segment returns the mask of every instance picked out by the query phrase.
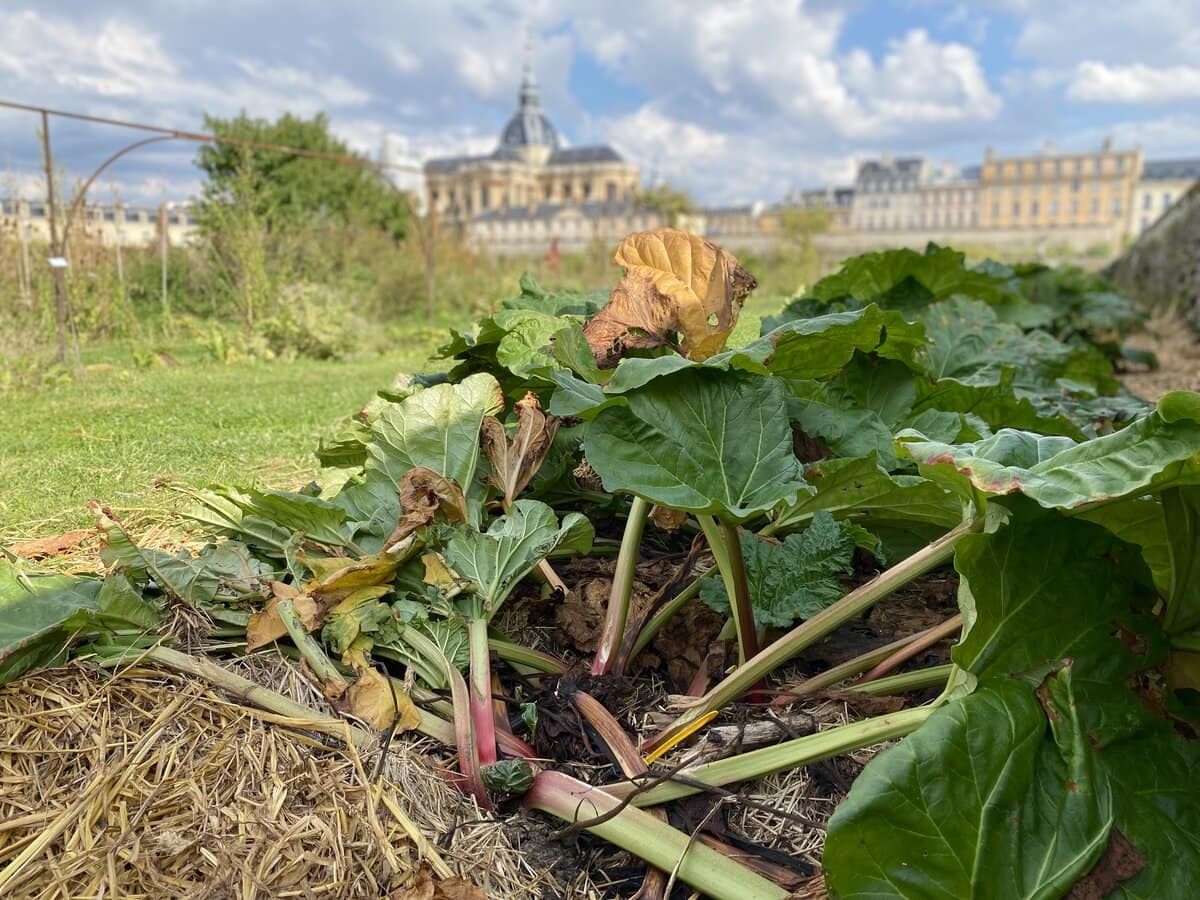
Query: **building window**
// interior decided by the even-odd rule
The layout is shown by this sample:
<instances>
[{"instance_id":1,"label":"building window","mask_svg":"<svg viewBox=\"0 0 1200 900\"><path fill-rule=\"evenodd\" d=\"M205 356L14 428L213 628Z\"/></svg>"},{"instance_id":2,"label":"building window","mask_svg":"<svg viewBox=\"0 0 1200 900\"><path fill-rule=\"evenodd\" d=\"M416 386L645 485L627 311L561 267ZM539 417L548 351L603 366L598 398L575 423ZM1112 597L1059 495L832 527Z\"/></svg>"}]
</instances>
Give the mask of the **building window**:
<instances>
[{"instance_id":1,"label":"building window","mask_svg":"<svg viewBox=\"0 0 1200 900\"><path fill-rule=\"evenodd\" d=\"M1049 210L1051 216L1057 216L1059 212L1059 204L1058 200L1051 200Z\"/></svg>"},{"instance_id":2,"label":"building window","mask_svg":"<svg viewBox=\"0 0 1200 900\"><path fill-rule=\"evenodd\" d=\"M1000 215L1000 210L1001 208L999 203L994 203L992 209L992 214L994 219L999 219Z\"/></svg>"},{"instance_id":3,"label":"building window","mask_svg":"<svg viewBox=\"0 0 1200 900\"><path fill-rule=\"evenodd\" d=\"M1030 206L1030 215L1035 218L1039 212L1039 204L1037 200L1032 200Z\"/></svg>"},{"instance_id":4,"label":"building window","mask_svg":"<svg viewBox=\"0 0 1200 900\"><path fill-rule=\"evenodd\" d=\"M552 185L546 185L544 189L544 198L546 201L550 201L553 193L553 189Z\"/></svg>"},{"instance_id":5,"label":"building window","mask_svg":"<svg viewBox=\"0 0 1200 900\"><path fill-rule=\"evenodd\" d=\"M1162 193L1162 209L1165 211L1171 206L1172 202L1172 197L1171 193Z\"/></svg>"},{"instance_id":6,"label":"building window","mask_svg":"<svg viewBox=\"0 0 1200 900\"><path fill-rule=\"evenodd\" d=\"M1126 160L1123 156L1117 158L1116 162L1116 166L1118 171L1124 171L1126 166Z\"/></svg>"},{"instance_id":7,"label":"building window","mask_svg":"<svg viewBox=\"0 0 1200 900\"><path fill-rule=\"evenodd\" d=\"M1120 197L1114 197L1111 202L1111 212L1115 215L1119 215L1122 211L1122 203Z\"/></svg>"},{"instance_id":8,"label":"building window","mask_svg":"<svg viewBox=\"0 0 1200 900\"><path fill-rule=\"evenodd\" d=\"M582 196L584 200L590 199L592 187L590 182L584 182L582 185Z\"/></svg>"},{"instance_id":9,"label":"building window","mask_svg":"<svg viewBox=\"0 0 1200 900\"><path fill-rule=\"evenodd\" d=\"M1072 192L1079 192L1081 187L1081 183L1079 179L1073 179L1071 183L1071 188Z\"/></svg>"},{"instance_id":10,"label":"building window","mask_svg":"<svg viewBox=\"0 0 1200 900\"><path fill-rule=\"evenodd\" d=\"M973 227L978 225L978 215L976 211L972 211L970 218L970 223Z\"/></svg>"},{"instance_id":11,"label":"building window","mask_svg":"<svg viewBox=\"0 0 1200 900\"><path fill-rule=\"evenodd\" d=\"M1090 209L1090 213L1094 218L1099 212L1099 198L1092 198L1089 209Z\"/></svg>"},{"instance_id":12,"label":"building window","mask_svg":"<svg viewBox=\"0 0 1200 900\"><path fill-rule=\"evenodd\" d=\"M1077 216L1079 212L1079 203L1077 199L1072 199L1070 202L1070 214L1073 216Z\"/></svg>"},{"instance_id":13,"label":"building window","mask_svg":"<svg viewBox=\"0 0 1200 900\"><path fill-rule=\"evenodd\" d=\"M1012 206L1012 216L1019 219L1021 211L1021 204L1018 202L1014 202Z\"/></svg>"},{"instance_id":14,"label":"building window","mask_svg":"<svg viewBox=\"0 0 1200 900\"><path fill-rule=\"evenodd\" d=\"M606 198L607 202L612 203L616 202L617 196L617 187L615 183L609 182L606 186Z\"/></svg>"},{"instance_id":15,"label":"building window","mask_svg":"<svg viewBox=\"0 0 1200 900\"><path fill-rule=\"evenodd\" d=\"M1149 227L1150 222L1150 218L1144 216L1141 220L1141 227L1143 230Z\"/></svg>"},{"instance_id":16,"label":"building window","mask_svg":"<svg viewBox=\"0 0 1200 900\"><path fill-rule=\"evenodd\" d=\"M481 209L485 210L490 207L490 193L488 185L481 186L480 199Z\"/></svg>"},{"instance_id":17,"label":"building window","mask_svg":"<svg viewBox=\"0 0 1200 900\"><path fill-rule=\"evenodd\" d=\"M1142 206L1143 210L1151 210L1153 202L1153 198L1151 194L1147 193L1143 195L1143 199Z\"/></svg>"}]
</instances>

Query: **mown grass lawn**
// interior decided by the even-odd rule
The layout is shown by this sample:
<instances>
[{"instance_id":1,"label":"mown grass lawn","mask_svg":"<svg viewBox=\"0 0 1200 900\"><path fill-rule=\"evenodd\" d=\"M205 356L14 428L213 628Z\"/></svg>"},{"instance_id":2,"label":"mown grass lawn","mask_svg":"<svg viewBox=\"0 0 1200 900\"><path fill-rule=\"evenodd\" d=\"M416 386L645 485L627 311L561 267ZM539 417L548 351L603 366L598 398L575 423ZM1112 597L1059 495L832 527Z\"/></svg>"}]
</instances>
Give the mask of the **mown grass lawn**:
<instances>
[{"instance_id":1,"label":"mown grass lawn","mask_svg":"<svg viewBox=\"0 0 1200 900\"><path fill-rule=\"evenodd\" d=\"M425 370L432 344L417 343L379 357L345 361L247 362L229 365L198 361L141 370L129 365L127 355L111 363L93 364L84 379L52 387L0 396L0 537L8 539L37 537L91 524L84 504L94 498L133 521L158 518L175 504L176 493L155 486L170 481L199 486L213 481L238 484L293 485L310 479L317 469L312 452L322 431L341 417L352 413L400 371Z\"/></svg>"}]
</instances>

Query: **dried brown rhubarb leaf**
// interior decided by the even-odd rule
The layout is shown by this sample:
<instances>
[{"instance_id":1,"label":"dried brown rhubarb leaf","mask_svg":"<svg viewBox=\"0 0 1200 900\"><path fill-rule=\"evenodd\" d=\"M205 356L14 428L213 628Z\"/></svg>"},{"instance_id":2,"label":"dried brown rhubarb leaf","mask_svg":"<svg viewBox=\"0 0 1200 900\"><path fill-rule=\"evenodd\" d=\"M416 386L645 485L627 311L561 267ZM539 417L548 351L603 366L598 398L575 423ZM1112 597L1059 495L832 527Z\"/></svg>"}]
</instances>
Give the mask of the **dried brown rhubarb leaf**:
<instances>
[{"instance_id":1,"label":"dried brown rhubarb leaf","mask_svg":"<svg viewBox=\"0 0 1200 900\"><path fill-rule=\"evenodd\" d=\"M447 522L453 524L466 522L468 518L467 504L462 490L456 483L427 467L417 466L405 473L400 485L399 497L403 513L396 528L384 543L384 547L392 547L418 529L433 523L439 510Z\"/></svg>"},{"instance_id":2,"label":"dried brown rhubarb leaf","mask_svg":"<svg viewBox=\"0 0 1200 900\"><path fill-rule=\"evenodd\" d=\"M746 297L757 283L732 254L697 235L669 228L629 234L615 252L614 261L625 268L627 273L611 294L608 304L583 327L598 366L612 369L629 350L672 346L691 359L702 360L722 351Z\"/></svg>"},{"instance_id":3,"label":"dried brown rhubarb leaf","mask_svg":"<svg viewBox=\"0 0 1200 900\"><path fill-rule=\"evenodd\" d=\"M544 414L536 394L529 392L514 406L518 424L510 439L502 423L493 416L486 417L482 424L482 437L483 447L494 469L487 479L503 494L505 505L511 504L528 485L542 464L553 443L559 424L558 418Z\"/></svg>"}]
</instances>

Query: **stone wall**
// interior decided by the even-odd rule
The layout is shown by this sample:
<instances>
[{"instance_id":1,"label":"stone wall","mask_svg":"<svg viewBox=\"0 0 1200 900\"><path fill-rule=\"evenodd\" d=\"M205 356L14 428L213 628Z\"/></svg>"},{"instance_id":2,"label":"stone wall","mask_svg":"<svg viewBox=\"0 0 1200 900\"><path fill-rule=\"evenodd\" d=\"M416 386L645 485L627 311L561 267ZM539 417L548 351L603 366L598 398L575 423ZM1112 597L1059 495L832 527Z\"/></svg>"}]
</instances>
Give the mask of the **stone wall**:
<instances>
[{"instance_id":1,"label":"stone wall","mask_svg":"<svg viewBox=\"0 0 1200 900\"><path fill-rule=\"evenodd\" d=\"M1107 269L1106 273L1121 290L1147 308L1162 312L1172 311L1182 315L1195 331L1200 331L1200 183L1179 200Z\"/></svg>"}]
</instances>

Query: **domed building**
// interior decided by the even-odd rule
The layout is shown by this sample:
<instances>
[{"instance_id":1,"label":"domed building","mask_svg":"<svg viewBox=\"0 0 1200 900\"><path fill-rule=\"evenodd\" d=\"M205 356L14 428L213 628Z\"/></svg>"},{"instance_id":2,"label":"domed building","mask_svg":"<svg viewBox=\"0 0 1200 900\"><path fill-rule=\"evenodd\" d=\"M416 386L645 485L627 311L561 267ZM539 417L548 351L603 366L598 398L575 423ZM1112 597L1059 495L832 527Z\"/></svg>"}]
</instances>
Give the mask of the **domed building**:
<instances>
[{"instance_id":1,"label":"domed building","mask_svg":"<svg viewBox=\"0 0 1200 900\"><path fill-rule=\"evenodd\" d=\"M426 208L435 212L443 223L460 225L472 239L501 249L543 251L552 238L569 239L575 232L581 241L567 240L570 245L605 236L605 220L621 218L619 228L627 225L640 172L608 145L565 147L556 128L542 110L539 93L527 52L517 110L502 129L498 146L490 155L431 159L425 164ZM592 224L588 228L578 224L582 218Z\"/></svg>"}]
</instances>

